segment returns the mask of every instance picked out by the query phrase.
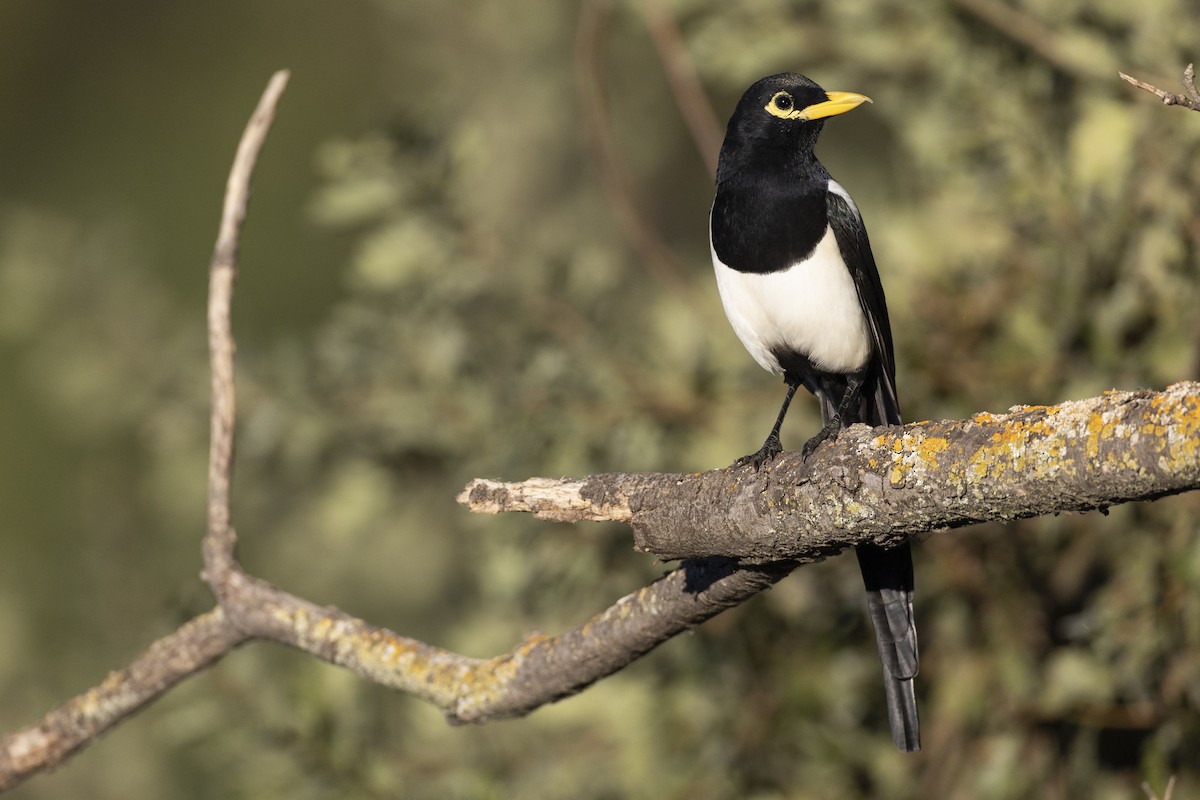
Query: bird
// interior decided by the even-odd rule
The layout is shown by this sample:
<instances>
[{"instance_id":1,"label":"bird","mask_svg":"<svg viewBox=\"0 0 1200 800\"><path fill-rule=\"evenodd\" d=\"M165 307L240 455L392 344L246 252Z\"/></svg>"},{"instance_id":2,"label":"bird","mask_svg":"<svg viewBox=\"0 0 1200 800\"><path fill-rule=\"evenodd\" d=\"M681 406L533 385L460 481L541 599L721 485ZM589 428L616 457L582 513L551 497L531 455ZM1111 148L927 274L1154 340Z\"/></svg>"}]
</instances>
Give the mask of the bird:
<instances>
[{"instance_id":1,"label":"bird","mask_svg":"<svg viewBox=\"0 0 1200 800\"><path fill-rule=\"evenodd\" d=\"M745 91L730 118L718 160L715 197L709 214L711 255L723 308L738 338L761 367L783 377L787 390L775 423L760 450L733 463L761 470L782 451L780 430L794 394L801 385L818 399L823 426L802 448L802 461L842 429L859 422L874 426L900 424L892 337L883 288L860 211L850 196L819 161L813 151L826 120L872 101L861 93L826 91L804 74L782 73L761 78ZM919 657L913 610L914 577L910 546L907 542L888 548L869 543L856 548L882 665L889 724L896 747L905 752L920 750L919 721L914 689Z\"/></svg>"}]
</instances>

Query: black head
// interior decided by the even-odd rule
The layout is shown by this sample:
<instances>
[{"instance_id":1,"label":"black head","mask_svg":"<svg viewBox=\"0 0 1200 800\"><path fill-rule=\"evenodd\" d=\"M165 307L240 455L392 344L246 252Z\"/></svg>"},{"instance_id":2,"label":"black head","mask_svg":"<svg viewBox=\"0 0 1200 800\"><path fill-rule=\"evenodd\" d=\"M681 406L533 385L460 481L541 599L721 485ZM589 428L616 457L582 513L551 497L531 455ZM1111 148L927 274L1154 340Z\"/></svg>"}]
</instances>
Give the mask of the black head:
<instances>
[{"instance_id":1,"label":"black head","mask_svg":"<svg viewBox=\"0 0 1200 800\"><path fill-rule=\"evenodd\" d=\"M721 182L724 176L758 154L778 164L781 158L809 160L825 118L847 112L870 99L863 95L845 92L827 92L806 76L796 73L781 73L760 79L745 91L729 121L719 163L717 181Z\"/></svg>"}]
</instances>

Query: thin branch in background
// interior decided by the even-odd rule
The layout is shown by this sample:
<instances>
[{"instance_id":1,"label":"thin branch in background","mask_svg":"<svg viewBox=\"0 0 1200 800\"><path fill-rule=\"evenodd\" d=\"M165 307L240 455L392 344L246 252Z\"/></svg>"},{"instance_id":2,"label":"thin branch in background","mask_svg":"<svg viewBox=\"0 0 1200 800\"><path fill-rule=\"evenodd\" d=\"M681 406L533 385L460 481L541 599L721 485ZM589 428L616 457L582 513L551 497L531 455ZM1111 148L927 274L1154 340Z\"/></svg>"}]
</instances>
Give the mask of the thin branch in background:
<instances>
[{"instance_id":1,"label":"thin branch in background","mask_svg":"<svg viewBox=\"0 0 1200 800\"><path fill-rule=\"evenodd\" d=\"M1148 800L1172 800L1173 792L1176 781L1176 776L1172 775L1168 780L1164 793L1161 799L1157 795L1150 786L1148 782L1142 782L1141 787Z\"/></svg>"},{"instance_id":2,"label":"thin branch in background","mask_svg":"<svg viewBox=\"0 0 1200 800\"><path fill-rule=\"evenodd\" d=\"M1153 85L1134 78L1123 72L1118 73L1122 79L1134 86L1155 95L1161 99L1164 105L1171 106L1180 106L1195 111L1200 111L1200 93L1195 84L1195 73L1194 64L1189 63L1185 69L1182 82L1187 95L1174 94L1161 89Z\"/></svg>"},{"instance_id":3,"label":"thin branch in background","mask_svg":"<svg viewBox=\"0 0 1200 800\"><path fill-rule=\"evenodd\" d=\"M685 120L700 155L710 174L715 177L718 157L723 137L722 127L704 90L679 28L676 18L662 0L641 0L641 8L653 41L677 104Z\"/></svg>"},{"instance_id":4,"label":"thin branch in background","mask_svg":"<svg viewBox=\"0 0 1200 800\"><path fill-rule=\"evenodd\" d=\"M1089 56L1073 52L1064 42L1061 36L1040 20L1020 9L999 0L955 0L957 5L1039 56L1044 60L1062 71L1080 78L1101 79L1107 74L1104 65L1095 63L1093 54Z\"/></svg>"},{"instance_id":5,"label":"thin branch in background","mask_svg":"<svg viewBox=\"0 0 1200 800\"><path fill-rule=\"evenodd\" d=\"M1167 106L1178 106L1195 111L1200 111L1200 92L1195 84L1196 74L1194 63L1188 63L1184 70L1182 81L1185 94L1179 94L1166 91L1150 83L1135 78L1124 72L1117 72L1120 78L1133 86L1156 96ZM1194 224L1190 228L1192 235L1193 242L1200 242L1200 227ZM1200 350L1197 350L1195 358L1197 362L1193 365L1192 374L1196 374L1200 369ZM1200 332L1200 319L1198 319L1195 328ZM1193 334L1193 339L1199 338Z\"/></svg>"},{"instance_id":6,"label":"thin branch in background","mask_svg":"<svg viewBox=\"0 0 1200 800\"><path fill-rule=\"evenodd\" d=\"M1194 64L1190 62L1184 69L1182 82L1186 95L1181 95L1165 91L1152 84L1137 79L1123 72L1118 72L1120 78L1137 88L1141 89L1158 97L1165 106L1180 106L1195 111L1200 111L1200 93L1195 84L1196 74ZM1194 222L1190 228L1193 243L1200 243L1200 226ZM1196 374L1200 369L1200 348L1195 355L1196 362L1192 370L1192 374ZM1197 319L1195 326L1200 333L1200 319ZM1200 338L1194 334L1193 338Z\"/></svg>"},{"instance_id":7,"label":"thin branch in background","mask_svg":"<svg viewBox=\"0 0 1200 800\"><path fill-rule=\"evenodd\" d=\"M570 695L619 670L663 642L762 591L799 566L865 541L897 541L923 529L1093 508L1200 487L1200 384L1178 384L1163 392L1116 393L1053 407L1018 408L1008 415L977 414L968 420L918 423L877 432L855 425L805 463L789 452L761 474L736 469L688 475L594 475L565 487L476 481L462 498L477 510L520 509L551 517L581 519L597 514L631 523L637 548L669 557L690 556L679 568L559 637L532 635L509 652L490 659L470 658L392 633L330 607L319 606L245 573L237 563L229 510L234 446L233 342L229 314L250 176L286 78L283 72L273 78L238 148L211 268L209 319L213 374L213 436L204 571L220 606L188 622L93 689L53 710L39 722L0 740L0 791L53 767L182 680L208 667L241 643L257 638L280 642L441 707L451 722L477 722L520 715Z\"/></svg>"},{"instance_id":8,"label":"thin branch in background","mask_svg":"<svg viewBox=\"0 0 1200 800\"><path fill-rule=\"evenodd\" d=\"M245 216L251 175L287 76L281 72L273 78L243 135L229 180L220 229L210 269L209 331L213 376L212 444L210 448L209 523L204 542L205 573L221 605L154 643L144 654L91 690L48 713L40 722L0 739L0 791L54 767L185 678L210 666L233 648L253 638L278 641L350 670L359 676L428 701L443 709L451 722L478 722L521 715L574 693L620 669L668 639L741 602L785 576L793 565L742 568L722 558L696 560L622 599L607 610L558 637L531 636L508 653L489 659L469 658L387 631L330 607L319 606L245 573L236 561L236 536L229 520L235 428L234 347L230 316L241 226Z\"/></svg>"},{"instance_id":9,"label":"thin branch in background","mask_svg":"<svg viewBox=\"0 0 1200 800\"><path fill-rule=\"evenodd\" d=\"M618 155L607 107L602 51L602 44L609 13L609 0L584 0L581 7L575 45L575 69L586 121L586 131L597 157L601 182L615 212L618 223L652 273L675 291L691 291L685 271L652 223L637 192Z\"/></svg>"}]
</instances>

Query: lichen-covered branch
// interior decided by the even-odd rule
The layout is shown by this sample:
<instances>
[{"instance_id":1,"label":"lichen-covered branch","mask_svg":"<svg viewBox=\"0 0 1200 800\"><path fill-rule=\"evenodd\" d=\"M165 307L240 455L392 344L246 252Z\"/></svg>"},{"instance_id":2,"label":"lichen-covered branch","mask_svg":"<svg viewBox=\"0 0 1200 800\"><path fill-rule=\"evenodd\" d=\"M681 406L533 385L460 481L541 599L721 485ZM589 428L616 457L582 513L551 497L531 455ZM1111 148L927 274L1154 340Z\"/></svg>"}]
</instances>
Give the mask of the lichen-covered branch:
<instances>
[{"instance_id":1,"label":"lichen-covered branch","mask_svg":"<svg viewBox=\"0 0 1200 800\"><path fill-rule=\"evenodd\" d=\"M717 552L744 559L743 563L720 557L696 558L561 636L532 635L509 652L489 659L470 658L382 629L333 608L318 606L234 569L228 578L225 605L158 642L133 664L31 726L0 741L0 789L59 761L188 675L197 672L249 637L278 641L439 706L454 722L479 722L520 715L578 691L629 664L659 644L774 584L802 562L816 560L865 540L884 541L935 528L1106 506L1200 487L1200 384L1180 383L1160 392L1115 393L1051 407L1022 408L1005 415L978 414L967 420L917 423L894 428L853 427L803 465L789 452L762 474L746 469L690 474L598 475L579 480L536 479L510 484L476 480L459 498L476 511L522 510L546 519L631 521L640 547L667 557Z\"/></svg>"},{"instance_id":2,"label":"lichen-covered branch","mask_svg":"<svg viewBox=\"0 0 1200 800\"><path fill-rule=\"evenodd\" d=\"M36 723L0 739L0 792L12 788L31 776L57 765L184 679L205 669L247 639L246 635L230 624L224 612L218 607L189 621L172 633L157 641L125 668L111 673L103 682L57 707Z\"/></svg>"},{"instance_id":3,"label":"lichen-covered branch","mask_svg":"<svg viewBox=\"0 0 1200 800\"><path fill-rule=\"evenodd\" d=\"M48 713L43 719L0 740L0 792L57 765L187 677L205 669L235 647L254 638L283 643L350 670L365 678L429 701L446 711L451 722L477 722L522 715L544 704L569 695L618 670L662 642L757 593L786 575L794 566L742 567L722 558L696 560L615 603L610 609L560 636L530 635L510 652L490 659L469 658L380 628L331 607L319 606L245 573L236 560L236 537L230 517L235 425L234 348L230 316L241 225L245 215L251 175L288 74L274 75L243 135L228 183L220 231L211 264L208 314L212 375L212 435L209 471L208 526L203 548L205 577L220 604L152 645L143 655L90 690Z\"/></svg>"},{"instance_id":4,"label":"lichen-covered branch","mask_svg":"<svg viewBox=\"0 0 1200 800\"><path fill-rule=\"evenodd\" d=\"M451 722L480 722L523 715L543 705L575 693L621 669L661 643L760 592L793 571L794 563L744 568L727 559L715 558L690 561L652 584L622 598L605 611L560 636L531 635L509 652L489 659L470 658L376 627L334 608L318 606L240 572L229 585L230 612L239 616L239 626L256 638L272 640L300 649L380 684L419 697L443 709Z\"/></svg>"},{"instance_id":5,"label":"lichen-covered branch","mask_svg":"<svg viewBox=\"0 0 1200 800\"><path fill-rule=\"evenodd\" d=\"M104 682L46 714L38 723L0 739L0 792L37 773L51 769L185 678L202 671L251 637L228 610L220 606L194 619L155 643L126 668L110 674ZM241 229L248 203L251 176L288 79L286 70L273 74L241 138L227 183L219 230L210 265L208 316L212 393L211 432L207 510L209 523L203 545L204 575L220 601L231 576L242 574L235 557L236 537L229 521L233 466L235 410L233 355L234 351L230 312Z\"/></svg>"},{"instance_id":6,"label":"lichen-covered branch","mask_svg":"<svg viewBox=\"0 0 1200 800\"><path fill-rule=\"evenodd\" d=\"M793 451L758 473L747 467L688 474L601 474L578 480L535 479L514 484L476 479L460 495L458 500L477 512L530 511L540 518L573 521L589 519L627 521L634 527L636 547L665 559L721 555L749 564L783 561L810 562L870 540L884 545L921 532L988 521L1103 508L1128 501L1151 499L1200 487L1200 383L1179 383L1164 391L1112 392L1099 397L1051 406L1022 407L1002 416L982 413L965 420L922 422L888 428L851 427L803 464Z\"/></svg>"},{"instance_id":7,"label":"lichen-covered branch","mask_svg":"<svg viewBox=\"0 0 1200 800\"><path fill-rule=\"evenodd\" d=\"M94 688L51 711L41 721L0 739L0 792L58 764L185 678L198 673L244 642L258 638L287 644L363 677L434 703L456 724L517 716L574 693L619 670L668 639L771 586L798 566L866 541L888 543L924 531L985 521L1091 509L1200 487L1200 383L1177 384L1162 392L1115 393L1051 407L1019 408L1006 415L978 414L971 418L876 429L856 425L804 463L788 452L759 474L747 468L687 474L608 474L573 480L532 479L517 484L475 480L459 498L476 512L528 511L542 518L575 521L593 519L629 522L638 548L666 559L686 559L678 568L560 636L530 635L509 652L487 659L466 657L377 627L334 608L319 606L245 573L236 560L236 538L230 517L235 422L234 351L230 314L240 232L253 168L287 78L284 72L273 77L241 141L229 180L221 226L210 269L209 325L213 398L208 507L203 576L217 597L218 607L183 625Z\"/></svg>"}]
</instances>

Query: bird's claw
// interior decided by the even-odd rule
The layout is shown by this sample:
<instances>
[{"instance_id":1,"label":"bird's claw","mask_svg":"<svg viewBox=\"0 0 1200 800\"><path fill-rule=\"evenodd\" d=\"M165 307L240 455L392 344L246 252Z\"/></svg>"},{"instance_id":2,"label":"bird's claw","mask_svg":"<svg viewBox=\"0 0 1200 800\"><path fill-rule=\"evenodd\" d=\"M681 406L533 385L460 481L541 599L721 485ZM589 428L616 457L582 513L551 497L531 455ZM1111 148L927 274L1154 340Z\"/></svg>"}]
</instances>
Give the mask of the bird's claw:
<instances>
[{"instance_id":1,"label":"bird's claw","mask_svg":"<svg viewBox=\"0 0 1200 800\"><path fill-rule=\"evenodd\" d=\"M752 466L756 472L782 452L782 446L778 436L770 436L764 443L760 450L755 453L738 458L733 464L734 467Z\"/></svg>"},{"instance_id":2,"label":"bird's claw","mask_svg":"<svg viewBox=\"0 0 1200 800\"><path fill-rule=\"evenodd\" d=\"M801 461L807 461L810 455L814 452L824 443L838 432L841 427L841 421L839 416L834 416L820 431L806 442L802 449L801 456Z\"/></svg>"}]
</instances>

